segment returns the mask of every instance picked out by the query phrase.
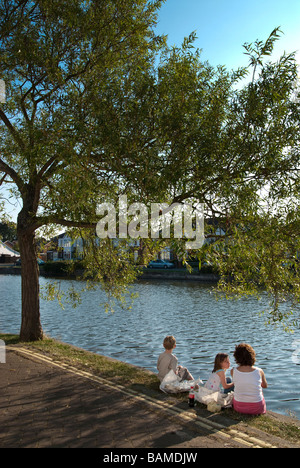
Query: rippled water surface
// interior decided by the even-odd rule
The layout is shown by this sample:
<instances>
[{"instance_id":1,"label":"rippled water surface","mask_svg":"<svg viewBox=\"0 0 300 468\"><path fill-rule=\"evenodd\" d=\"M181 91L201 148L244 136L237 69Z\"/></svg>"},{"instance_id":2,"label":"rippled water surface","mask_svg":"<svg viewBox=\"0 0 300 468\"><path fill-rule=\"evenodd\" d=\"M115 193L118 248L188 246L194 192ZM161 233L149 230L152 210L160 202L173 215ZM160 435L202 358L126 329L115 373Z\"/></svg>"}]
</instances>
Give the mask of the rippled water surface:
<instances>
[{"instance_id":1,"label":"rippled water surface","mask_svg":"<svg viewBox=\"0 0 300 468\"><path fill-rule=\"evenodd\" d=\"M100 287L96 290L83 293L81 305L74 309L68 304L63 311L56 302L41 301L41 314L43 328L46 334L79 347L156 371L156 362L159 353L163 351L162 342L164 337L169 334L175 335L177 341L176 354L180 363L188 367L194 376L206 380L211 372L215 355L221 351L229 353L231 357L231 364L234 365L233 350L238 342L248 342L254 347L257 357L257 365L264 369L270 387L264 391L268 410L295 415L300 419L300 329L291 335L278 328L265 324L265 317L258 314L268 305L251 298L236 301L216 300L210 286L192 282L170 281L144 281L134 285L133 290L139 293L139 297L135 300L132 310L116 309L114 314L105 314L103 304L105 297ZM7 333L18 333L20 325L20 276L0 276L0 296L1 300L0 321L0 331ZM71 283L79 291L83 285L79 282L64 280L60 282L62 291L67 290ZM41 278L41 286L54 280Z\"/></svg>"}]
</instances>

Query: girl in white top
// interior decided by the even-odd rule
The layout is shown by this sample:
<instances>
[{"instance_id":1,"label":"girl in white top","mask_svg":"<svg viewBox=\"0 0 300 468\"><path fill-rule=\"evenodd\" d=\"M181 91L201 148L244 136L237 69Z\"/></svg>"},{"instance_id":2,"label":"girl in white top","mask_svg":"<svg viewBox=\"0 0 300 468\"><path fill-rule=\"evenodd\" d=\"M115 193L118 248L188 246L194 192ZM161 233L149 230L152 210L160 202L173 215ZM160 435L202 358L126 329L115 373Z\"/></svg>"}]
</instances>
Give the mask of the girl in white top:
<instances>
[{"instance_id":1,"label":"girl in white top","mask_svg":"<svg viewBox=\"0 0 300 468\"><path fill-rule=\"evenodd\" d=\"M233 390L234 383L228 383L228 379L226 377L226 370L230 368L230 363L228 354L222 353L218 353L215 358L214 367L213 371L205 385L205 389L206 388L214 392L219 391L223 394L225 390Z\"/></svg>"},{"instance_id":2,"label":"girl in white top","mask_svg":"<svg viewBox=\"0 0 300 468\"><path fill-rule=\"evenodd\" d=\"M267 388L267 382L263 370L254 366L256 355L255 357L255 352L250 345L243 343L236 346L234 354L235 359L239 367L232 369L231 374L233 378L234 388L233 408L238 412L246 414L266 414L266 406L262 388Z\"/></svg>"}]
</instances>

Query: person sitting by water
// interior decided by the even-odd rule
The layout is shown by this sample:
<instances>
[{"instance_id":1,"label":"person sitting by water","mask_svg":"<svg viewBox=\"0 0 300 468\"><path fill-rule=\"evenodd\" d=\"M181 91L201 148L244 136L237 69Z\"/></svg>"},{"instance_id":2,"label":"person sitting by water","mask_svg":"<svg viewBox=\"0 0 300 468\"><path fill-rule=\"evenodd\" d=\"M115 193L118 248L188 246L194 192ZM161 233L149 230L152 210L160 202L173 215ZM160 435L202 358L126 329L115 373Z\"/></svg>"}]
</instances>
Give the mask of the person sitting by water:
<instances>
[{"instance_id":1,"label":"person sitting by water","mask_svg":"<svg viewBox=\"0 0 300 468\"><path fill-rule=\"evenodd\" d=\"M254 366L256 359L256 355L254 349L249 344L241 343L235 347L234 356L238 367L231 370L234 386L234 391L233 406L234 410L240 413L247 414L257 415L266 413L266 405L262 389L268 386L263 370Z\"/></svg>"},{"instance_id":2,"label":"person sitting by water","mask_svg":"<svg viewBox=\"0 0 300 468\"><path fill-rule=\"evenodd\" d=\"M174 348L175 350L176 344L176 340L173 336L169 335L164 338L163 344L165 351L159 355L157 363L158 377L162 383L164 377L170 372L168 371L173 370L176 375L178 375L181 381L186 380L194 380L193 376L190 373L187 368L182 366L178 365L178 361L177 357L173 353Z\"/></svg>"},{"instance_id":3,"label":"person sitting by water","mask_svg":"<svg viewBox=\"0 0 300 468\"><path fill-rule=\"evenodd\" d=\"M210 390L215 392L219 391L222 393L228 393L233 390L234 385L230 377L226 377L226 371L229 369L230 365L229 355L225 353L218 353L215 358L214 368L208 380L205 384L204 387Z\"/></svg>"}]
</instances>

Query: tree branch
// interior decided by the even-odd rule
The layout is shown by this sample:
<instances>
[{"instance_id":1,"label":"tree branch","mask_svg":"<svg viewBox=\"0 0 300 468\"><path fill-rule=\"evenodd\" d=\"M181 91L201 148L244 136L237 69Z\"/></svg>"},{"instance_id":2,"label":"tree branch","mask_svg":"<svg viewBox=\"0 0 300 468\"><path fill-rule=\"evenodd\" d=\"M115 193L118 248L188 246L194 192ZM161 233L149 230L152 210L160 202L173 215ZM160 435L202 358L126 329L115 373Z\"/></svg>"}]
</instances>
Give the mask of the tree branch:
<instances>
[{"instance_id":1,"label":"tree branch","mask_svg":"<svg viewBox=\"0 0 300 468\"><path fill-rule=\"evenodd\" d=\"M43 225L52 224L57 224L63 226L69 227L86 228L95 229L96 227L96 223L84 222L68 220L61 218L53 216L46 216L44 217L40 216L42 217L37 217L36 216L35 221L31 227L31 229L35 230L43 226Z\"/></svg>"},{"instance_id":2,"label":"tree branch","mask_svg":"<svg viewBox=\"0 0 300 468\"><path fill-rule=\"evenodd\" d=\"M52 165L56 160L57 158L57 156L53 156L48 160L40 170L37 177L42 178L45 173Z\"/></svg>"},{"instance_id":3,"label":"tree branch","mask_svg":"<svg viewBox=\"0 0 300 468\"><path fill-rule=\"evenodd\" d=\"M3 183L3 181L4 183L7 175L9 175L5 172L3 176L0 181L0 187Z\"/></svg>"},{"instance_id":4,"label":"tree branch","mask_svg":"<svg viewBox=\"0 0 300 468\"><path fill-rule=\"evenodd\" d=\"M2 179L2 183L6 175L9 175L13 180L16 184L20 192L23 193L24 185L24 183L21 178L14 169L13 169L9 166L0 158L0 171L4 172L5 174L4 178Z\"/></svg>"},{"instance_id":5,"label":"tree branch","mask_svg":"<svg viewBox=\"0 0 300 468\"><path fill-rule=\"evenodd\" d=\"M1 119L4 123L17 144L18 144L22 151L24 151L25 147L25 145L22 139L15 128L10 121L6 115L0 107L0 117Z\"/></svg>"}]
</instances>

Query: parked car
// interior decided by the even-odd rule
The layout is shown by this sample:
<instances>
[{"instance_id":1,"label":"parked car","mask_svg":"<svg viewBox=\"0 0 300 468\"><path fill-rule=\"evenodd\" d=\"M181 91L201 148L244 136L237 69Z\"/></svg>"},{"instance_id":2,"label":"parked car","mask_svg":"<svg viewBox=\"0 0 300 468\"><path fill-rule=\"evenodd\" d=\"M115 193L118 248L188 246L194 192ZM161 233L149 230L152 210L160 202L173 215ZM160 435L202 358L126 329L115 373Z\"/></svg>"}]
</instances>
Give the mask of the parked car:
<instances>
[{"instance_id":1,"label":"parked car","mask_svg":"<svg viewBox=\"0 0 300 468\"><path fill-rule=\"evenodd\" d=\"M159 268L161 269L174 268L174 264L173 263L166 260L156 260L154 261L150 261L148 268Z\"/></svg>"},{"instance_id":2,"label":"parked car","mask_svg":"<svg viewBox=\"0 0 300 468\"><path fill-rule=\"evenodd\" d=\"M37 258L38 265L42 265L46 263L45 262L39 258ZM17 266L21 266L21 259L18 259L15 264Z\"/></svg>"}]
</instances>

